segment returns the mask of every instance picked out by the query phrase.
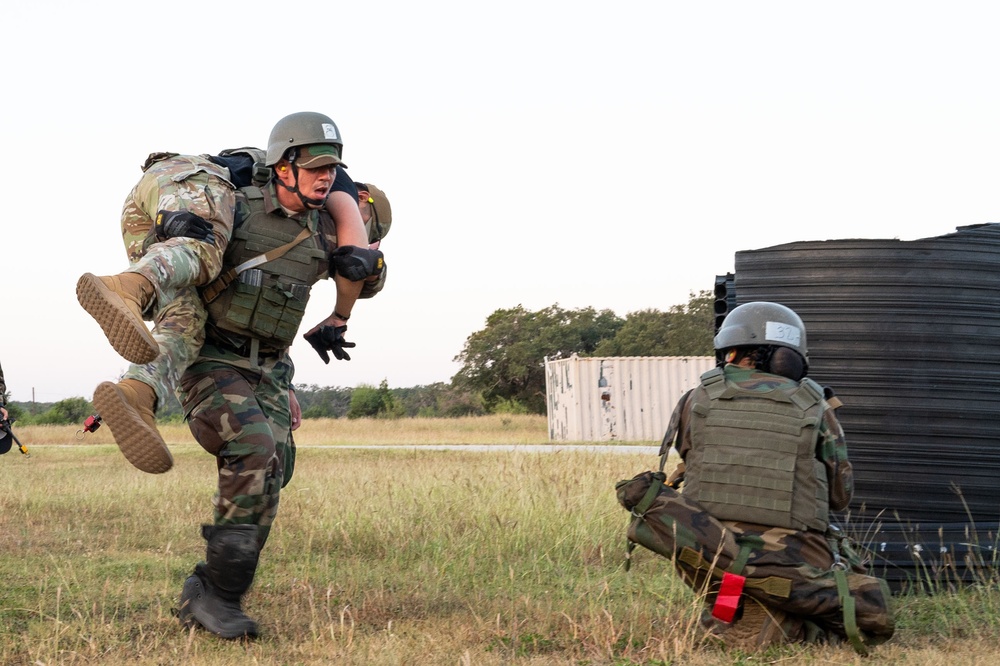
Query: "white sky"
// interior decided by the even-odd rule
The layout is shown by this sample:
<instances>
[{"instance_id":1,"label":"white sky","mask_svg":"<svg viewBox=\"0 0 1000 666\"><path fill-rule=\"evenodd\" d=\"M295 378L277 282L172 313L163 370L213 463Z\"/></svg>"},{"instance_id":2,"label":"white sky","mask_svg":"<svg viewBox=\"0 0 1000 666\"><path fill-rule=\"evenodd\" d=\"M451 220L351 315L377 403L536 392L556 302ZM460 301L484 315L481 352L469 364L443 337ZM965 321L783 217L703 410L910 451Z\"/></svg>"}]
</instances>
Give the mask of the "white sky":
<instances>
[{"instance_id":1,"label":"white sky","mask_svg":"<svg viewBox=\"0 0 1000 666\"><path fill-rule=\"evenodd\" d=\"M200 153L249 144L263 146L274 122L291 111L321 111L335 119L344 136L350 175L380 185L392 202L395 223L383 246L391 276L383 294L356 307L347 338L358 343L351 361L324 365L303 340L293 346L298 383L334 386L387 383L395 388L451 380L464 342L499 307L610 308L621 316L644 308L668 309L733 269L734 252L794 241L839 238L922 238L951 232L958 226L999 220L1000 89L996 83L1000 5L988 2L828 2L512 1L218 2L38 2L5 4L0 21L2 182L6 183L0 253L0 359L14 400L50 401L90 395L98 382L115 378L127 367L74 299L80 273L114 274L127 265L119 233L119 210L147 154L159 150ZM303 331L330 313L333 284L315 288Z\"/></svg>"}]
</instances>

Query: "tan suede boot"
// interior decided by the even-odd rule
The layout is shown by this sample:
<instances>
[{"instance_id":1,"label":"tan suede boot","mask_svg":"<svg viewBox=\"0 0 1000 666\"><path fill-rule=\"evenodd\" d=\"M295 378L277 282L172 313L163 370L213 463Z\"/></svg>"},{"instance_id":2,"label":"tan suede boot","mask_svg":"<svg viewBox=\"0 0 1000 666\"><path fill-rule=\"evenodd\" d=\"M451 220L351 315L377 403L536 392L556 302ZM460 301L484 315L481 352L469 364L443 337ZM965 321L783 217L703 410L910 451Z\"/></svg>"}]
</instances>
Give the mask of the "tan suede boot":
<instances>
[{"instance_id":1,"label":"tan suede boot","mask_svg":"<svg viewBox=\"0 0 1000 666\"><path fill-rule=\"evenodd\" d=\"M751 598L745 598L743 604L743 615L721 632L721 637L727 647L748 652L760 650L772 645L796 641L802 628L802 622L795 622L781 610L768 608Z\"/></svg>"},{"instance_id":2,"label":"tan suede boot","mask_svg":"<svg viewBox=\"0 0 1000 666\"><path fill-rule=\"evenodd\" d=\"M123 273L114 276L100 277L87 273L79 278L77 285L77 297L83 308L98 322L114 349L128 361L139 364L151 363L159 354L159 347L142 318L142 310L154 299L155 291L148 279L138 273Z\"/></svg>"},{"instance_id":3,"label":"tan suede boot","mask_svg":"<svg viewBox=\"0 0 1000 666\"><path fill-rule=\"evenodd\" d=\"M171 469L173 462L172 456L156 427L154 410L156 398L154 389L140 380L124 379L120 383L102 382L95 391L93 401L95 409L109 428L117 444L128 461L142 471L149 473L162 473Z\"/></svg>"}]
</instances>

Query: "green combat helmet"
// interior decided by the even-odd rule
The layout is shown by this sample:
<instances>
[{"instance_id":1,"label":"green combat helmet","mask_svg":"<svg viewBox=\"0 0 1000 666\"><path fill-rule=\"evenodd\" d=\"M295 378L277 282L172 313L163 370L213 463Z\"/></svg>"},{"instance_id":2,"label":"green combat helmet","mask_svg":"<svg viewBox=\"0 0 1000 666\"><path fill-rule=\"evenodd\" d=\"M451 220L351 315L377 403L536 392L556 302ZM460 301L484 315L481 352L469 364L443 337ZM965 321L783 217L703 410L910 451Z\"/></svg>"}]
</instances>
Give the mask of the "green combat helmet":
<instances>
[{"instance_id":1,"label":"green combat helmet","mask_svg":"<svg viewBox=\"0 0 1000 666\"><path fill-rule=\"evenodd\" d=\"M355 185L359 191L367 191L369 195L368 203L371 211L371 218L365 225L369 233L369 243L383 239L388 233L392 223L392 213L390 203L384 192L376 186L370 183L363 183L355 181Z\"/></svg>"},{"instance_id":2,"label":"green combat helmet","mask_svg":"<svg viewBox=\"0 0 1000 666\"><path fill-rule=\"evenodd\" d=\"M805 327L800 317L791 309L781 304L761 301L748 303L738 306L727 315L714 339L714 348L719 351L737 347L763 347L768 346L789 348L799 353L808 367L808 356Z\"/></svg>"},{"instance_id":3,"label":"green combat helmet","mask_svg":"<svg viewBox=\"0 0 1000 666\"><path fill-rule=\"evenodd\" d=\"M266 155L265 166L272 167L283 157L290 148L318 144L328 145L334 148L338 162L342 155L343 145L339 130L333 120L323 114L312 112L299 112L288 115L277 122L270 133Z\"/></svg>"}]
</instances>

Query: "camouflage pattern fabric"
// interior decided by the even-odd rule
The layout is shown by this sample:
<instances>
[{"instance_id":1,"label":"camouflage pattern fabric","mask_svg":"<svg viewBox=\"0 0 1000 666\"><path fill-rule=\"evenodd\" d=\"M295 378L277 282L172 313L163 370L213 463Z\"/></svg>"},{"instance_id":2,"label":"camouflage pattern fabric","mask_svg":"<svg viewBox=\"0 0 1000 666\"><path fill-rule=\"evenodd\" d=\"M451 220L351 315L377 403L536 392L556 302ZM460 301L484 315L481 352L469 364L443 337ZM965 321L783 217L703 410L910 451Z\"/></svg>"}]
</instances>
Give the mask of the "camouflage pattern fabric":
<instances>
[{"instance_id":1,"label":"camouflage pattern fabric","mask_svg":"<svg viewBox=\"0 0 1000 666\"><path fill-rule=\"evenodd\" d=\"M378 294L384 288L387 277L387 265L383 265L383 268L379 275L377 280L371 282L365 281L363 284L362 289L358 297L360 299L366 299L371 298Z\"/></svg>"},{"instance_id":2,"label":"camouflage pattern fabric","mask_svg":"<svg viewBox=\"0 0 1000 666\"><path fill-rule=\"evenodd\" d=\"M143 176L126 199L121 216L122 235L132 271L145 275L156 287L157 298L150 315L154 324L152 334L160 349L160 355L150 364L130 366L123 377L141 381L155 390L159 404L163 404L178 388L181 374L196 357L204 341L205 309L197 292L191 285L203 284L215 278L221 268L222 254L232 233L235 204L235 192L226 169L213 163L205 156L186 156L169 153L153 153L143 166ZM159 210L182 210L196 213L212 223L216 245L185 238L175 238L150 246L153 221Z\"/></svg>"},{"instance_id":3,"label":"camouflage pattern fabric","mask_svg":"<svg viewBox=\"0 0 1000 666\"><path fill-rule=\"evenodd\" d=\"M834 568L835 557L827 535L809 531L801 531L716 520L704 508L670 487L663 486L647 510L633 520L628 530L628 539L671 560L684 581L696 591L705 592L707 604L713 604L722 574L738 560L745 545L749 547L749 555L738 573L748 578L743 592L767 606L812 622L839 637L848 638ZM847 539L838 537L838 556L846 569L846 578L856 609L856 621L866 644L875 645L888 640L894 633L894 620L889 589L885 581L867 574L863 562ZM616 485L618 502L631 512L641 503L653 481L653 472L646 472Z\"/></svg>"},{"instance_id":4,"label":"camouflage pattern fabric","mask_svg":"<svg viewBox=\"0 0 1000 666\"><path fill-rule=\"evenodd\" d=\"M5 398L7 390L3 373L2 367L0 367L0 405L5 405Z\"/></svg>"},{"instance_id":5,"label":"camouflage pattern fabric","mask_svg":"<svg viewBox=\"0 0 1000 666\"><path fill-rule=\"evenodd\" d=\"M215 525L253 524L258 526L259 547L263 547L277 512L281 488L291 479L294 470L295 454L290 425L289 387L294 369L286 352L278 356L261 357L258 361L259 367L254 369L249 359L218 347L211 342L205 344L197 361L190 366L181 378L183 404L191 432L202 447L218 459L218 488L213 500Z\"/></svg>"},{"instance_id":6,"label":"camouflage pattern fabric","mask_svg":"<svg viewBox=\"0 0 1000 666\"><path fill-rule=\"evenodd\" d=\"M157 397L157 405L165 404L171 395L179 394L180 378L189 365L196 359L205 339L206 310L196 289L184 288L170 293L168 289L164 294L165 307L158 309L154 316L152 334L159 347L160 354L153 362L141 365L131 364L122 377L141 381L154 389Z\"/></svg>"},{"instance_id":7,"label":"camouflage pattern fabric","mask_svg":"<svg viewBox=\"0 0 1000 666\"><path fill-rule=\"evenodd\" d=\"M190 156L169 153L152 153L143 166L143 176L130 193L123 206L121 221L123 239L130 263L137 263L150 243L149 236L156 214L160 210L192 212L202 217L213 226L216 238L214 257L207 257L210 272L218 273L218 264L232 231L235 190L227 169L211 162L206 155Z\"/></svg>"}]
</instances>

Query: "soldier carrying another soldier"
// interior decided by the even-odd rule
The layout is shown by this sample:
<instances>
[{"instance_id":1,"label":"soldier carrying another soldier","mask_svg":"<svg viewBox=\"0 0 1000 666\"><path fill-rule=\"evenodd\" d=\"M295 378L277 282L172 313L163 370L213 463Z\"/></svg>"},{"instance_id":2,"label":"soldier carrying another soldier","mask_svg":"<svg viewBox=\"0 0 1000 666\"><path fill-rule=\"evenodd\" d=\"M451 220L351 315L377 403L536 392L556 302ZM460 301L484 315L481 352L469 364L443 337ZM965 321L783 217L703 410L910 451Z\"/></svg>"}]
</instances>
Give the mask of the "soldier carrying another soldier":
<instances>
[{"instance_id":1,"label":"soldier carrying another soldier","mask_svg":"<svg viewBox=\"0 0 1000 666\"><path fill-rule=\"evenodd\" d=\"M299 330L313 284L324 278L337 278L337 302L331 314L303 336L322 357L345 358L347 320L365 281L379 277L384 267L381 251L369 249L355 199L349 199L358 232L349 247L337 243L337 227L325 208L341 161L342 142L333 120L322 114L307 112L287 115L272 128L258 183L234 189L229 170L202 159L188 171L163 176L191 187L168 208L155 194L135 200L150 203L143 211L157 210L155 232L175 221L182 230L166 230L124 274L102 277L85 274L78 283L78 300L98 322L117 351L136 364L163 362L170 352L144 327L142 312L174 302L180 292L189 300L200 297L205 341L180 377L182 404L194 437L215 458L218 475L213 524L201 526L207 554L183 584L179 614L184 625L199 626L227 639L258 635L258 625L242 611L241 601L255 577L259 556L277 512L280 491L293 475L295 456L291 435L290 387L294 369L288 351ZM156 400L148 383L143 396L123 389L120 384L104 383L95 394L95 405L102 399L111 411L118 409L127 434L123 439L109 420L117 442L131 462L146 471L165 471L173 463L155 428L152 411ZM150 427L133 438L127 431L143 422ZM176 346L191 350L190 342L171 336ZM200 239L191 233L202 226L205 232ZM149 449L165 454L149 458Z\"/></svg>"},{"instance_id":2,"label":"soldier carrying another soldier","mask_svg":"<svg viewBox=\"0 0 1000 666\"><path fill-rule=\"evenodd\" d=\"M237 189L254 185L254 173L266 180L271 170L263 168L267 153L254 147L222 151L219 155L179 155L175 153L153 153L143 166L143 175L124 203L120 227L131 267L119 275L99 278L88 273L79 279L77 291L81 304L99 322L115 349L133 363L119 382L102 382L94 392L94 405L127 459L138 468L149 473L162 473L172 468L172 456L156 427L155 412L175 392L181 376L203 345L206 313L197 287L204 287L219 275L222 256L233 232ZM328 242L345 253L349 244L367 249L368 243L354 185L339 161L333 188L324 205L336 224ZM384 269L374 284L366 281L363 287L338 272L335 311L349 316L356 298L376 294L384 282ZM325 129L322 142L315 149L342 152L340 132L332 120L320 114L293 114L280 122L276 130L315 115ZM144 316L154 321L151 334L141 320ZM337 262L350 257L334 257Z\"/></svg>"}]
</instances>

